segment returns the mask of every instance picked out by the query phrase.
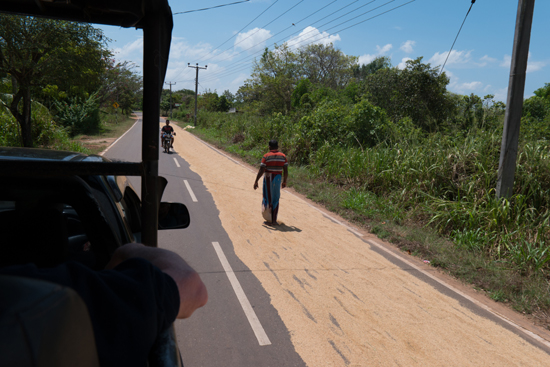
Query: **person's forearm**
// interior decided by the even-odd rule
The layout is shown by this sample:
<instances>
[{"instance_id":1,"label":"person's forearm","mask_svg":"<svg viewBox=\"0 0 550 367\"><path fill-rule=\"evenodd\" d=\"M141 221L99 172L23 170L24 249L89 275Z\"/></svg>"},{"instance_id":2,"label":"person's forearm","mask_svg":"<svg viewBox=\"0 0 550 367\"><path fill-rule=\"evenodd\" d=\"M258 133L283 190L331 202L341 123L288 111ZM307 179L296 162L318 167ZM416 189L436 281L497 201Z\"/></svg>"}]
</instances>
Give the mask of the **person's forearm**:
<instances>
[{"instance_id":1,"label":"person's forearm","mask_svg":"<svg viewBox=\"0 0 550 367\"><path fill-rule=\"evenodd\" d=\"M180 306L178 318L188 318L196 309L205 305L208 299L208 296L206 288L197 272L188 265L183 258L171 251L163 249L150 247L135 243L125 245L117 249L106 268L110 270L125 260L132 258L142 258L148 261L173 278L178 287L180 298Z\"/></svg>"},{"instance_id":2,"label":"person's forearm","mask_svg":"<svg viewBox=\"0 0 550 367\"><path fill-rule=\"evenodd\" d=\"M265 171L265 167L262 167L260 168L255 181L257 183L264 173Z\"/></svg>"}]
</instances>

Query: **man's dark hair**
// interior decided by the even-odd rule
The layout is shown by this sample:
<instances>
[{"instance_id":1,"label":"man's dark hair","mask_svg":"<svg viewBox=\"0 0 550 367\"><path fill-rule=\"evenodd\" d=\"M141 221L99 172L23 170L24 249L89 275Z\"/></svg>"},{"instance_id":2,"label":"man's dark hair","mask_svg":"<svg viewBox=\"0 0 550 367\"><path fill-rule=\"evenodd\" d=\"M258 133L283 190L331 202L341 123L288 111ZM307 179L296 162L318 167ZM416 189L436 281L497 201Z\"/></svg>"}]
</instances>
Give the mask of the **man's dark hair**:
<instances>
[{"instance_id":1,"label":"man's dark hair","mask_svg":"<svg viewBox=\"0 0 550 367\"><path fill-rule=\"evenodd\" d=\"M166 123L170 123L170 120L168 119L166 119Z\"/></svg>"},{"instance_id":2,"label":"man's dark hair","mask_svg":"<svg viewBox=\"0 0 550 367\"><path fill-rule=\"evenodd\" d=\"M269 141L269 147L272 149L277 149L278 147L278 141L274 139Z\"/></svg>"}]
</instances>

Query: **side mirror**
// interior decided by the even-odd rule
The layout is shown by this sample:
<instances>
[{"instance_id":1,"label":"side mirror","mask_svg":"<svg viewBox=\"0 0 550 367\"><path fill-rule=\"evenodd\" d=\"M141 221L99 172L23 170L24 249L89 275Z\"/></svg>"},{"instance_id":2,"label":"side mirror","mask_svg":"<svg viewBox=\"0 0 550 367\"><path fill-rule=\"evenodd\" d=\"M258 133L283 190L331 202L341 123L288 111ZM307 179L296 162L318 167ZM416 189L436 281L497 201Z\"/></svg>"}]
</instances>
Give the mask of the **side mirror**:
<instances>
[{"instance_id":1,"label":"side mirror","mask_svg":"<svg viewBox=\"0 0 550 367\"><path fill-rule=\"evenodd\" d=\"M158 223L159 225L158 230L171 229L180 229L187 228L190 223L190 216L187 207L183 204L179 203L175 203L161 202L159 208L159 216Z\"/></svg>"}]
</instances>

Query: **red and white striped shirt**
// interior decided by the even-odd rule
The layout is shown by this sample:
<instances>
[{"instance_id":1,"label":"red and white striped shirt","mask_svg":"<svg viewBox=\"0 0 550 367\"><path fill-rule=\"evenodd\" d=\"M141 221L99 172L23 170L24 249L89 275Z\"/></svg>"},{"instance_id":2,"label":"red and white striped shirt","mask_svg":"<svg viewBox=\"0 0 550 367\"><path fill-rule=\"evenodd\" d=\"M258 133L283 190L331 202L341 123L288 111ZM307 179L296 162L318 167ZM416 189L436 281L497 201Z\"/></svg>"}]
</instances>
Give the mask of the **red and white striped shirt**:
<instances>
[{"instance_id":1,"label":"red and white striped shirt","mask_svg":"<svg viewBox=\"0 0 550 367\"><path fill-rule=\"evenodd\" d=\"M288 162L286 156L282 153L277 150L271 150L270 152L265 154L262 159L261 163L261 167L265 167L267 173L281 174L283 170L283 167L288 166Z\"/></svg>"}]
</instances>

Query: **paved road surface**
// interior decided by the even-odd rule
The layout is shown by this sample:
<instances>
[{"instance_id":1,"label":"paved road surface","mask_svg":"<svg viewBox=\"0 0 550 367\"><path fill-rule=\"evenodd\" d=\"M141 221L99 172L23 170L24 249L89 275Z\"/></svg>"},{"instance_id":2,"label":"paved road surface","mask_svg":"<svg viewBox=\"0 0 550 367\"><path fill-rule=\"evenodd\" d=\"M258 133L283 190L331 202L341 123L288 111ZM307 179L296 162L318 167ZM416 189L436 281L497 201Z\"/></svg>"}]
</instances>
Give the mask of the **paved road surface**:
<instances>
[{"instance_id":1,"label":"paved road surface","mask_svg":"<svg viewBox=\"0 0 550 367\"><path fill-rule=\"evenodd\" d=\"M206 306L198 311L188 320L176 321L176 332L183 358L185 367L206 366L212 367L221 366L227 367L254 366L306 366L291 344L289 333L270 302L270 298L257 279L243 263L235 256L232 243L221 224L218 211L211 196L196 173L190 171L189 166L177 153L167 154L161 152L159 158L159 175L164 176L169 182L163 197L163 201L182 202L188 207L191 217L191 226L183 230L159 231L159 246L176 252L186 259L200 274L209 291L209 300ZM240 303L216 252L212 242L218 243L233 270L261 325L268 337L267 345L260 346ZM130 161L140 161L141 120L133 128L104 154L107 158ZM139 194L140 191L139 178L131 178L132 183Z\"/></svg>"},{"instance_id":2,"label":"paved road surface","mask_svg":"<svg viewBox=\"0 0 550 367\"><path fill-rule=\"evenodd\" d=\"M212 148L177 127L176 154L160 154L160 174L170 180L163 200L185 202L191 213L191 226L185 230L160 232L161 246L174 250L187 259L199 271L209 290L209 303L190 318L176 323L178 338L186 366L483 366L550 366L549 343L535 333L525 333L521 328L490 312L477 300L439 281L431 269L416 265L414 260L397 257L373 236L348 226L338 218L322 212L286 190L282 194L280 219L286 224L275 229L263 225L259 212L261 193L251 188L256 173ZM104 154L111 158L139 161L140 122Z\"/></svg>"}]
</instances>

